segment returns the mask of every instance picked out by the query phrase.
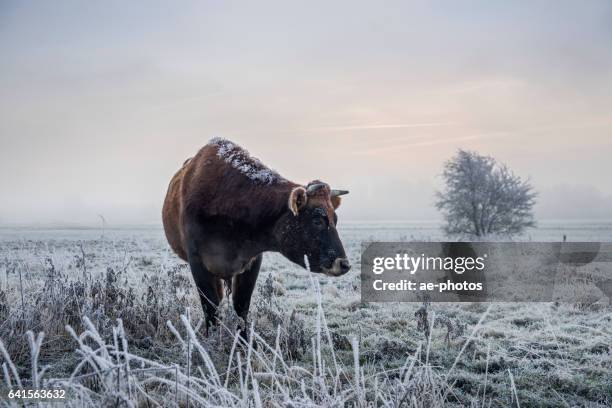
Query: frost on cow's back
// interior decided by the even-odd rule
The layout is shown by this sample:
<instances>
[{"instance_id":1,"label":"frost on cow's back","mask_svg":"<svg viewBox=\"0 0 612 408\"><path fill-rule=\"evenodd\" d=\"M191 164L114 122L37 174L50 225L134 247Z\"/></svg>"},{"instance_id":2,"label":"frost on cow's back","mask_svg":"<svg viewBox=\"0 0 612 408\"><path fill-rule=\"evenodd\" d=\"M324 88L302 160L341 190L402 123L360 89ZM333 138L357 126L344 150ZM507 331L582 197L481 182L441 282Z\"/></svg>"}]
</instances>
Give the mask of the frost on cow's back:
<instances>
[{"instance_id":1,"label":"frost on cow's back","mask_svg":"<svg viewBox=\"0 0 612 408\"><path fill-rule=\"evenodd\" d=\"M262 163L259 159L250 155L248 151L232 141L220 137L216 137L210 140L208 144L217 147L217 156L229 164L241 173L253 181L265 184L282 183L287 181L282 176Z\"/></svg>"}]
</instances>

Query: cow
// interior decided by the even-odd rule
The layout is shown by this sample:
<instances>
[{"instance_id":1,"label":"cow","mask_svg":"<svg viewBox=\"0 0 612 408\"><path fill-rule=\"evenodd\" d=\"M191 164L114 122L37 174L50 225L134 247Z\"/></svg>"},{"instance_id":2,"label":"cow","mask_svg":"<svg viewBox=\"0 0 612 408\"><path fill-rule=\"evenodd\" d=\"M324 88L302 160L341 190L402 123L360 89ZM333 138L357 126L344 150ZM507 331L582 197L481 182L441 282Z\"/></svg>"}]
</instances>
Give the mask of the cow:
<instances>
[{"instance_id":1,"label":"cow","mask_svg":"<svg viewBox=\"0 0 612 408\"><path fill-rule=\"evenodd\" d=\"M237 314L244 322L246 328L251 299L262 262L262 253L269 251L277 252L304 269L329 276L341 276L349 271L350 265L336 228L337 220L336 210L347 191L331 189L329 185L318 180L302 185L289 181L251 155L238 144L224 138L213 138L192 158L188 159L170 181L162 211L164 231L170 247L178 256L189 264L200 298L205 317L206 334L216 322L217 307L222 299L224 282L231 292L233 306ZM246 339L246 329L240 332Z\"/></svg>"}]
</instances>

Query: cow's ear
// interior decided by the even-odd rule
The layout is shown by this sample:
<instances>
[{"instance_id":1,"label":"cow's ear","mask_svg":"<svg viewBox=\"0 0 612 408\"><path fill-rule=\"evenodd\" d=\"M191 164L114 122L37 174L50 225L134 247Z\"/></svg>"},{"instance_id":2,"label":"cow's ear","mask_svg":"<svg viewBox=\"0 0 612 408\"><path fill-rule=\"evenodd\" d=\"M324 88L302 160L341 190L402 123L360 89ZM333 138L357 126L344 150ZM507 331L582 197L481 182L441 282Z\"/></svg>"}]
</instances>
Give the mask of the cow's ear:
<instances>
[{"instance_id":1,"label":"cow's ear","mask_svg":"<svg viewBox=\"0 0 612 408\"><path fill-rule=\"evenodd\" d=\"M306 189L303 187L299 186L294 188L291 192L289 196L288 204L289 208L294 215L297 216L299 212L299 210L303 208L306 204L307 200L307 196Z\"/></svg>"},{"instance_id":2,"label":"cow's ear","mask_svg":"<svg viewBox=\"0 0 612 408\"><path fill-rule=\"evenodd\" d=\"M330 198L333 208L336 209L340 206L342 200L340 196L335 196Z\"/></svg>"}]
</instances>

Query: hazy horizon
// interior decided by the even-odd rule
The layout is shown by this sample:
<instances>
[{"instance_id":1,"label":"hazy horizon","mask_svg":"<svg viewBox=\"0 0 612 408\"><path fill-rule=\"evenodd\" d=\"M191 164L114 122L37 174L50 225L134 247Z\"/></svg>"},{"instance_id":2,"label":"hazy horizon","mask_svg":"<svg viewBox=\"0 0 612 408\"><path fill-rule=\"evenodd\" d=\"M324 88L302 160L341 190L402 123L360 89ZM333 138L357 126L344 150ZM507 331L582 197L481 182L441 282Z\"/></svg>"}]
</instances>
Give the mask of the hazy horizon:
<instances>
[{"instance_id":1,"label":"hazy horizon","mask_svg":"<svg viewBox=\"0 0 612 408\"><path fill-rule=\"evenodd\" d=\"M182 163L215 135L233 139L287 178L301 183L317 178L350 191L338 213L342 220L437 220L433 192L440 187L442 164L460 148L493 156L530 181L540 194L535 210L536 219L612 220L612 65L612 3L605 1L582 3L567 1L492 3L484 1L462 6L454 2L394 2L381 4L353 2L315 3L260 2L250 4L187 2L178 5L161 2L47 3L7 1L0 3L0 171L0 224L97 224L101 213L109 225L135 225L160 223L161 207L169 180Z\"/></svg>"}]
</instances>

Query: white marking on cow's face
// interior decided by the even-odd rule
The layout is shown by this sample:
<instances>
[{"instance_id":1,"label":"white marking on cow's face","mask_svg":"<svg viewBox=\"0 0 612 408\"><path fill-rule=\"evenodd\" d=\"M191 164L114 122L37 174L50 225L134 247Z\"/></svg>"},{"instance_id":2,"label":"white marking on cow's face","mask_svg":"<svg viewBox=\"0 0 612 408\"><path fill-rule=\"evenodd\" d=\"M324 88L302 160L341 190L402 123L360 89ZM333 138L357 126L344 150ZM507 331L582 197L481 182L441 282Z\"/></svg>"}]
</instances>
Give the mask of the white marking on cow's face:
<instances>
[{"instance_id":1,"label":"white marking on cow's face","mask_svg":"<svg viewBox=\"0 0 612 408\"><path fill-rule=\"evenodd\" d=\"M304 264L306 269L310 271L311 270L310 267L309 261L307 255L304 255Z\"/></svg>"}]
</instances>

